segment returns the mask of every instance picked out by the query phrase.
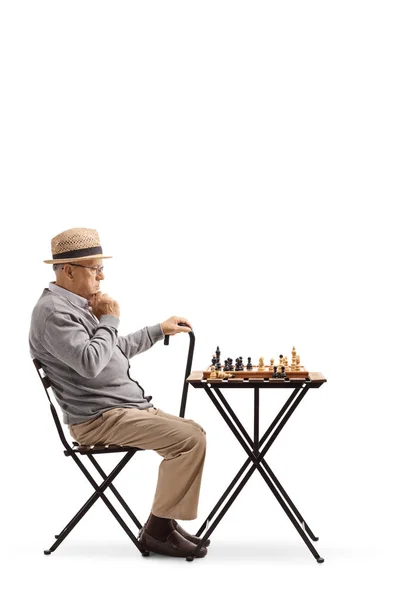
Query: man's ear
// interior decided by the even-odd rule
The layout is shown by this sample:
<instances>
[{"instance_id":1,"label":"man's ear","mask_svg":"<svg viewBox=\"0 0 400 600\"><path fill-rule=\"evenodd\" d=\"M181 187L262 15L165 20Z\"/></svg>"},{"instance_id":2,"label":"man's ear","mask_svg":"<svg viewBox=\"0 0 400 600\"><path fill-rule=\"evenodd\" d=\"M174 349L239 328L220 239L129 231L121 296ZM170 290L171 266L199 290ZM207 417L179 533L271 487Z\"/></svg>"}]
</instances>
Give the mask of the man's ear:
<instances>
[{"instance_id":1,"label":"man's ear","mask_svg":"<svg viewBox=\"0 0 400 600\"><path fill-rule=\"evenodd\" d=\"M72 268L70 264L65 264L63 270L65 274L65 275L68 279L73 280L72 275Z\"/></svg>"}]
</instances>

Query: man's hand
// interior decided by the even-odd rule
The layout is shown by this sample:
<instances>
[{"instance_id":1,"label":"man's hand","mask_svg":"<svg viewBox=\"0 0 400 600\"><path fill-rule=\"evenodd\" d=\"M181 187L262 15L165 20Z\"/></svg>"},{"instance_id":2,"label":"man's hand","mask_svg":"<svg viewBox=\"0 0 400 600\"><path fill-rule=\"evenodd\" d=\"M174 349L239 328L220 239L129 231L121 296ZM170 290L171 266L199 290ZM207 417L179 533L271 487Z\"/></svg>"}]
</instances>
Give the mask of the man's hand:
<instances>
[{"instance_id":1,"label":"man's hand","mask_svg":"<svg viewBox=\"0 0 400 600\"><path fill-rule=\"evenodd\" d=\"M93 314L100 320L100 316L109 314L114 316L118 318L120 317L120 308L118 302L110 297L110 296L99 291L98 293L94 294L88 302L92 309Z\"/></svg>"},{"instance_id":2,"label":"man's hand","mask_svg":"<svg viewBox=\"0 0 400 600\"><path fill-rule=\"evenodd\" d=\"M161 327L164 335L174 335L181 332L187 332L191 331L192 327L188 320L183 317L173 316L161 323ZM178 323L184 323L188 326L178 326Z\"/></svg>"}]
</instances>

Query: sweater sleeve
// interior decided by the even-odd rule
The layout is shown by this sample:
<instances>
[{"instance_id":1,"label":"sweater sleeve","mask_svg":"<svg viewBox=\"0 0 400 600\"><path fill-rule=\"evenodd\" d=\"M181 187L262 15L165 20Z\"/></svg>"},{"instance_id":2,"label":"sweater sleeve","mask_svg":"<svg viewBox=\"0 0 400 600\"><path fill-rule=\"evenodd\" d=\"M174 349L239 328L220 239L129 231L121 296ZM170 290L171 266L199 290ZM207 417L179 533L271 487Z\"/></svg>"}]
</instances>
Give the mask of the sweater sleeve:
<instances>
[{"instance_id":1,"label":"sweater sleeve","mask_svg":"<svg viewBox=\"0 0 400 600\"><path fill-rule=\"evenodd\" d=\"M48 352L70 367L83 377L91 379L96 377L106 366L111 358L117 343L119 319L112 315L102 315L92 338L85 327L71 318L68 314L60 312L54 312L47 318L44 329L43 345Z\"/></svg>"},{"instance_id":2,"label":"sweater sleeve","mask_svg":"<svg viewBox=\"0 0 400 600\"><path fill-rule=\"evenodd\" d=\"M130 358L147 350L154 345L154 343L165 338L160 324L145 327L133 333L126 336L118 336L118 344L126 355Z\"/></svg>"}]
</instances>

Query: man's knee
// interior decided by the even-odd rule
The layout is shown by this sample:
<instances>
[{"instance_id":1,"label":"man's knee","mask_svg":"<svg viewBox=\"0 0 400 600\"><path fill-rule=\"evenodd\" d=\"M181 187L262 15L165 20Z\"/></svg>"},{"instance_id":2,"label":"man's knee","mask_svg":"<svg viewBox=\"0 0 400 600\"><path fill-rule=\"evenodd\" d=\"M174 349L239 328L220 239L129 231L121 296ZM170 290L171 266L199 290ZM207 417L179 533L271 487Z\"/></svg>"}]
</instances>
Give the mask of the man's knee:
<instances>
[{"instance_id":1,"label":"man's knee","mask_svg":"<svg viewBox=\"0 0 400 600\"><path fill-rule=\"evenodd\" d=\"M203 428L202 428L200 424L191 419L185 419L187 423L189 423L204 434L205 436L206 432Z\"/></svg>"},{"instance_id":2,"label":"man's knee","mask_svg":"<svg viewBox=\"0 0 400 600\"><path fill-rule=\"evenodd\" d=\"M193 447L196 447L199 452L204 451L205 451L206 445L206 440L205 431L204 433L199 429L195 428L191 434L191 445L192 443Z\"/></svg>"}]
</instances>

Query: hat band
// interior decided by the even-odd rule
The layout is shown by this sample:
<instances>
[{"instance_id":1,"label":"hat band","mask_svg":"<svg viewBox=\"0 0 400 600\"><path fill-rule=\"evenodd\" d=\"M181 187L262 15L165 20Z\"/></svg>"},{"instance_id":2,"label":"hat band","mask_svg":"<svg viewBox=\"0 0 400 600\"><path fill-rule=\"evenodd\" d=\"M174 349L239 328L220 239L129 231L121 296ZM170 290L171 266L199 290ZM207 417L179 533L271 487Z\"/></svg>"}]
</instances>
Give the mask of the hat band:
<instances>
[{"instance_id":1,"label":"hat band","mask_svg":"<svg viewBox=\"0 0 400 600\"><path fill-rule=\"evenodd\" d=\"M103 254L101 245L96 247L86 248L82 249L69 251L57 254L53 254L53 259L76 258L82 258L88 256L94 255Z\"/></svg>"}]
</instances>

